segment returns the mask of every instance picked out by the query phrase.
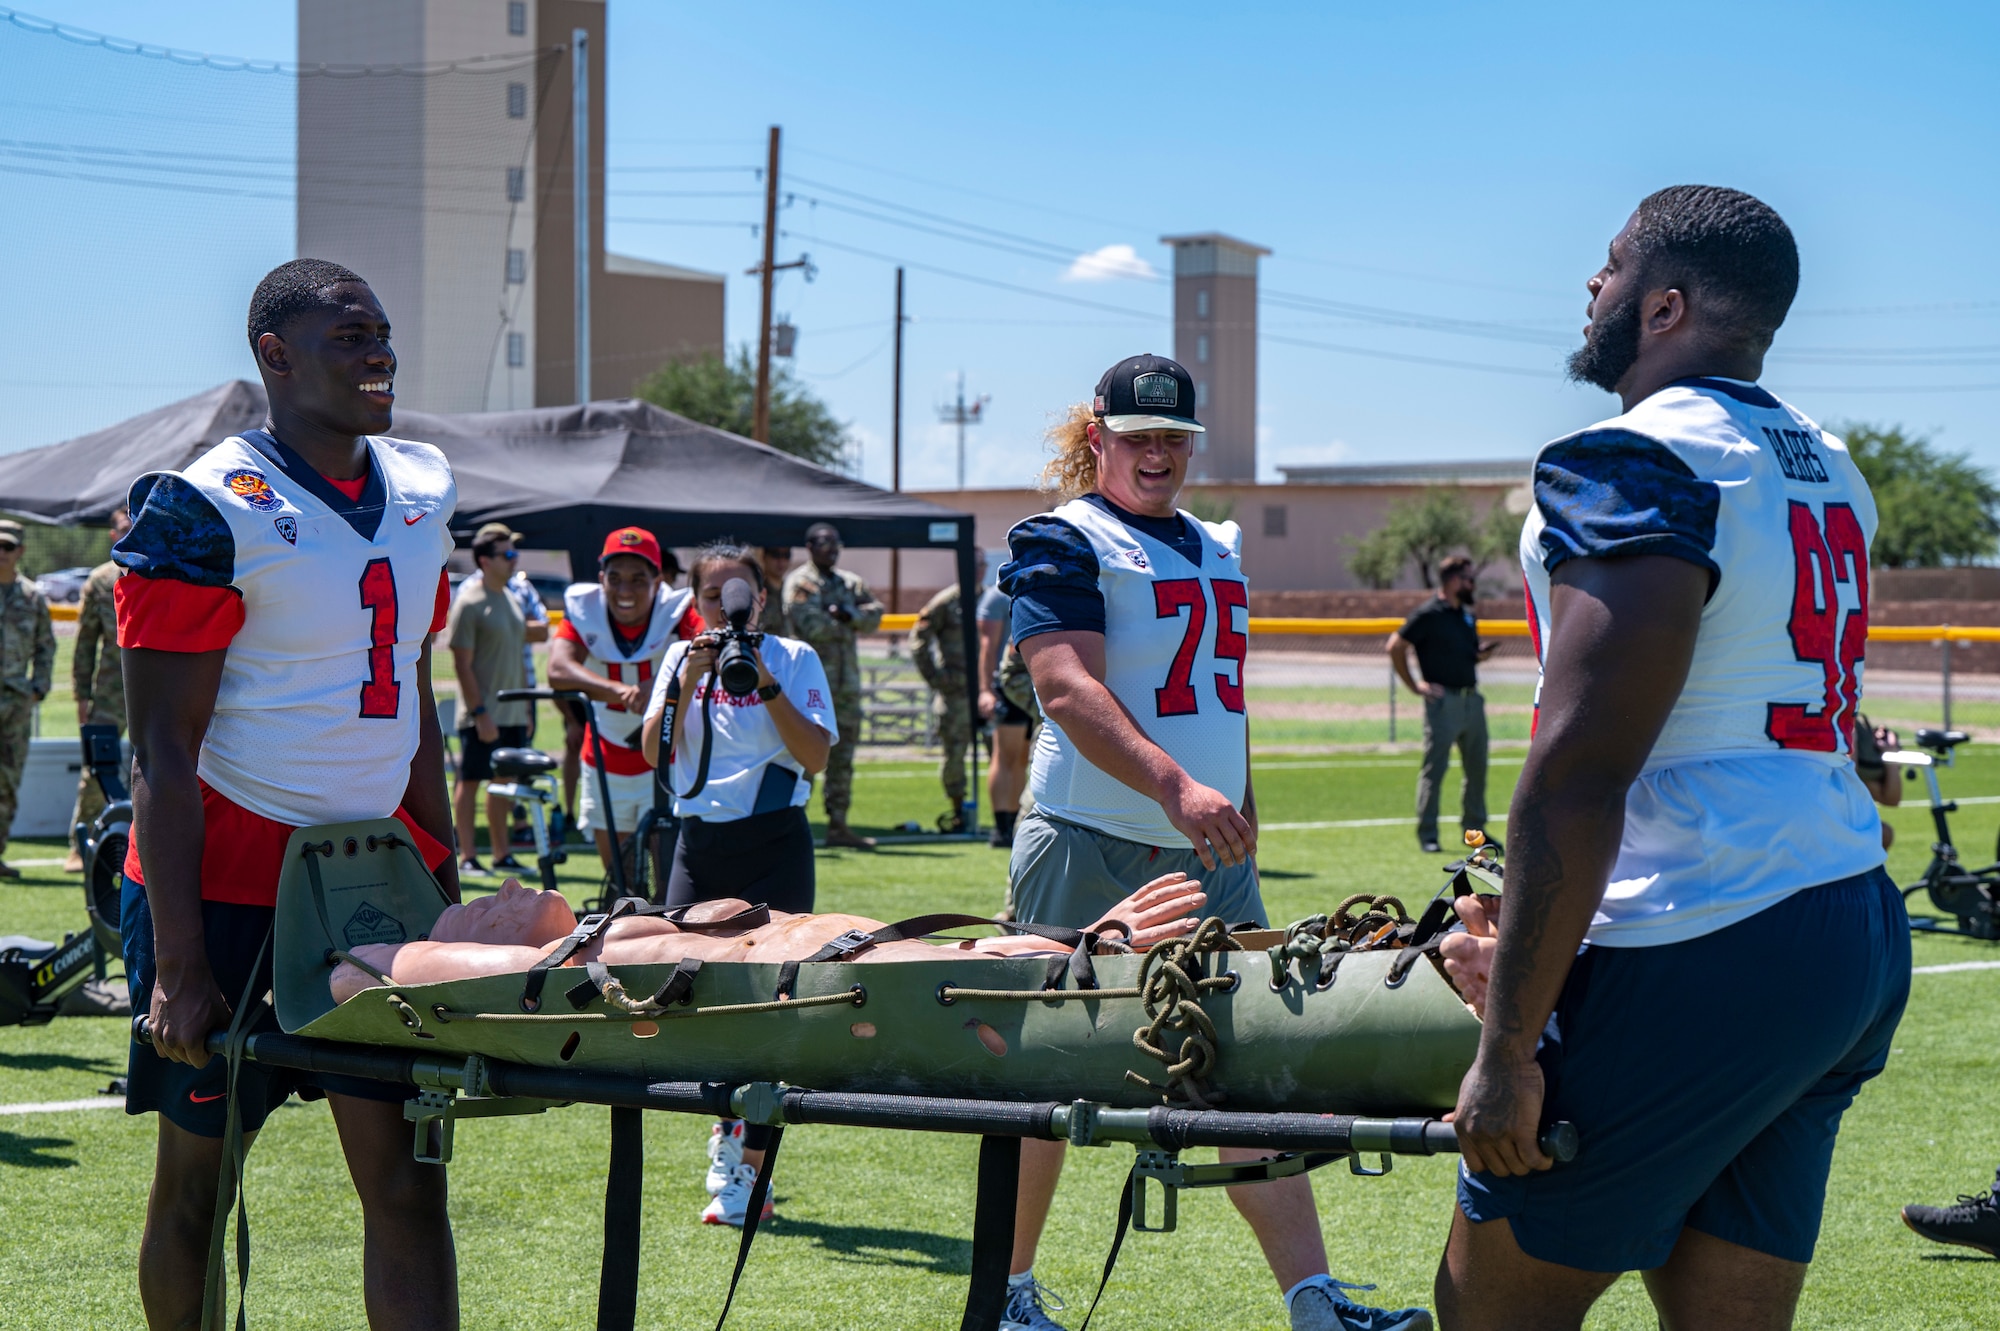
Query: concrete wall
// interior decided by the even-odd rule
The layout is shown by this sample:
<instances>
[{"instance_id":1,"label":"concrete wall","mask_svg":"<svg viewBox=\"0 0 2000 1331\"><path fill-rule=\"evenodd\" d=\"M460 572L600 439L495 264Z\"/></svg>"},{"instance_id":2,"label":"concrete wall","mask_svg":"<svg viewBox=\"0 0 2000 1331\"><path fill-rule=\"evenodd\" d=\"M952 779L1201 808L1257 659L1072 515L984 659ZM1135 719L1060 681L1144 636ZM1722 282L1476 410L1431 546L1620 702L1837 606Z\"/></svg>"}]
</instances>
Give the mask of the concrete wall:
<instances>
[{"instance_id":1,"label":"concrete wall","mask_svg":"<svg viewBox=\"0 0 2000 1331\"><path fill-rule=\"evenodd\" d=\"M1346 566L1355 542L1380 525L1390 504L1422 494L1421 486L1283 485L1205 485L1191 488L1182 499L1211 509L1225 505L1244 532L1243 567L1256 592L1364 590ZM990 552L1004 552L1006 533L1016 521L1051 507L1050 497L1031 489L911 492L934 502L975 515L977 545ZM941 587L952 577L950 556L931 552L906 552L902 558L904 588ZM845 561L886 592L889 576L888 552L856 550ZM1501 500L1511 485L1465 486L1478 507ZM1511 587L1518 577L1510 570L1494 569L1486 575L1492 587ZM1407 572L1401 585L1417 587L1416 574Z\"/></svg>"}]
</instances>

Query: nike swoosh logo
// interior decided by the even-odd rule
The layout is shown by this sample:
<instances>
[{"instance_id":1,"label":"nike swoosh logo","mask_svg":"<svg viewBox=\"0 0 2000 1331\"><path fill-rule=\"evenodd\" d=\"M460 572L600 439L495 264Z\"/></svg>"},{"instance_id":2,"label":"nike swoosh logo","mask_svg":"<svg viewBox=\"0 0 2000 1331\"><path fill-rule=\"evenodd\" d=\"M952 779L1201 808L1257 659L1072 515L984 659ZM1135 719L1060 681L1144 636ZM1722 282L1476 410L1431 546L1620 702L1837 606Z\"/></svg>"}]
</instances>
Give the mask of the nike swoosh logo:
<instances>
[{"instance_id":1,"label":"nike swoosh logo","mask_svg":"<svg viewBox=\"0 0 2000 1331\"><path fill-rule=\"evenodd\" d=\"M198 1095L191 1092L188 1099L193 1103L206 1103L225 1098L227 1091L207 1096Z\"/></svg>"},{"instance_id":2,"label":"nike swoosh logo","mask_svg":"<svg viewBox=\"0 0 2000 1331\"><path fill-rule=\"evenodd\" d=\"M420 511L415 516L405 516L404 521L406 526L413 525L425 516L425 512Z\"/></svg>"}]
</instances>

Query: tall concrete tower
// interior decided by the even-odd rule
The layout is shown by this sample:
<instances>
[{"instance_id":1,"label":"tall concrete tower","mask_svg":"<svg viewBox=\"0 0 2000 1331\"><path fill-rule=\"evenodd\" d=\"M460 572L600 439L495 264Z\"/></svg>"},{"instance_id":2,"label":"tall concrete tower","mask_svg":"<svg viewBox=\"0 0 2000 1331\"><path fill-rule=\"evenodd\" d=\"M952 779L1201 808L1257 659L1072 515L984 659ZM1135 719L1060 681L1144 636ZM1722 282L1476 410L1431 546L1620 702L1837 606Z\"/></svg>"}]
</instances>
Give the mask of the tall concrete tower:
<instances>
[{"instance_id":1,"label":"tall concrete tower","mask_svg":"<svg viewBox=\"0 0 2000 1331\"><path fill-rule=\"evenodd\" d=\"M298 81L297 243L300 254L345 263L370 281L391 319L399 355L398 400L404 407L437 413L561 405L575 400L575 247L569 42L575 29L588 31L588 155L591 392L600 399L621 397L666 361L722 352L723 277L605 251L604 240L606 1L585 0L297 0L299 61L309 69Z\"/></svg>"},{"instance_id":2,"label":"tall concrete tower","mask_svg":"<svg viewBox=\"0 0 2000 1331\"><path fill-rule=\"evenodd\" d=\"M1160 242L1174 246L1174 304L1175 358L1188 369L1196 384L1198 415L1207 432L1197 436L1189 480L1254 482L1256 475L1258 262L1271 250L1222 234L1212 232L1162 237Z\"/></svg>"}]
</instances>

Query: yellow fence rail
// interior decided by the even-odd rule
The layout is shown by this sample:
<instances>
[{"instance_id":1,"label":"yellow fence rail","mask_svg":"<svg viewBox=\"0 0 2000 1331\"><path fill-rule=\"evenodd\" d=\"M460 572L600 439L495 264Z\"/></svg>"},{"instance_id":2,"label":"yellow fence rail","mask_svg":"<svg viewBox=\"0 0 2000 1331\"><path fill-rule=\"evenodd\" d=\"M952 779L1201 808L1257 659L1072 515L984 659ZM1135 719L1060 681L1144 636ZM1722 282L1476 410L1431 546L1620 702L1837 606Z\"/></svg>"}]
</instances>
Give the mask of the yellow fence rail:
<instances>
[{"instance_id":1,"label":"yellow fence rail","mask_svg":"<svg viewBox=\"0 0 2000 1331\"><path fill-rule=\"evenodd\" d=\"M1249 633L1266 635L1323 636L1352 636L1387 635L1401 626L1403 617L1312 618L1251 616L1248 622ZM1869 641L1935 643L1948 639L1961 643L2000 643L2000 627L1940 625L1924 626L1876 625L1869 628ZM1493 637L1528 637L1530 630L1526 620L1483 619L1478 623L1481 634ZM906 632L915 624L915 614L884 614L880 631L896 633Z\"/></svg>"}]
</instances>

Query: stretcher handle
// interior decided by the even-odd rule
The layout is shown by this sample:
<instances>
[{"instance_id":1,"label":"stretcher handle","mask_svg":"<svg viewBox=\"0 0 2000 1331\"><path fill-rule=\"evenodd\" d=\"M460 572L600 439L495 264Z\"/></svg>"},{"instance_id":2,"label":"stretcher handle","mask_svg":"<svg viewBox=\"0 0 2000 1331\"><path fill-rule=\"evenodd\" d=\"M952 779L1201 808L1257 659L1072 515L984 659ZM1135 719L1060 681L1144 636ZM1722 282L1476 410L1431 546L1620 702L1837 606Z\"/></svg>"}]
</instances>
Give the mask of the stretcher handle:
<instances>
[{"instance_id":1,"label":"stretcher handle","mask_svg":"<svg viewBox=\"0 0 2000 1331\"><path fill-rule=\"evenodd\" d=\"M546 700L571 701L588 704L592 700L581 689L559 689L538 687L500 690L494 694L494 700L500 702Z\"/></svg>"}]
</instances>

